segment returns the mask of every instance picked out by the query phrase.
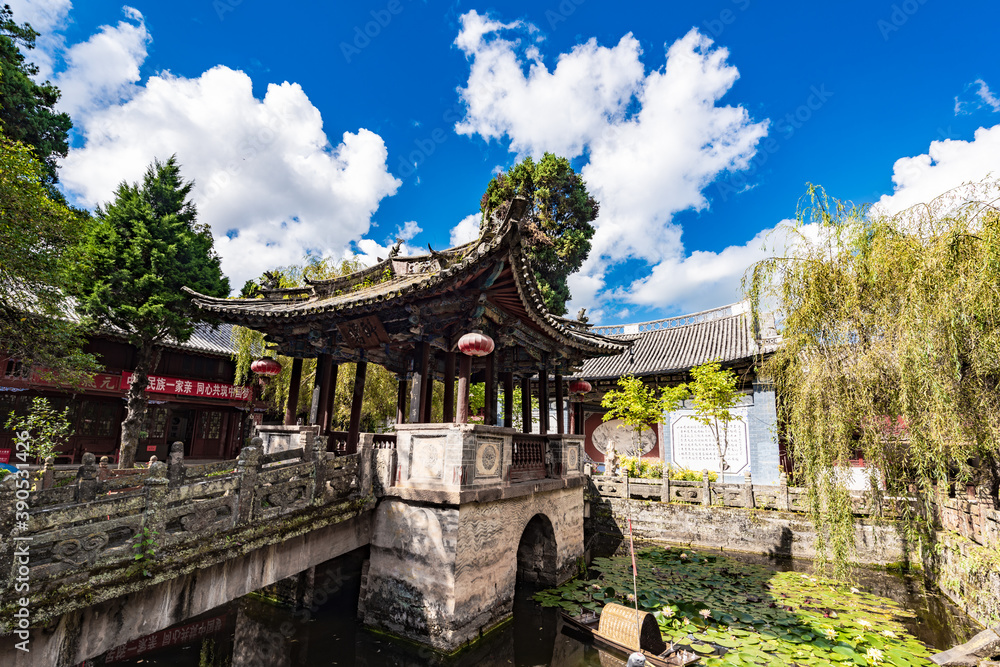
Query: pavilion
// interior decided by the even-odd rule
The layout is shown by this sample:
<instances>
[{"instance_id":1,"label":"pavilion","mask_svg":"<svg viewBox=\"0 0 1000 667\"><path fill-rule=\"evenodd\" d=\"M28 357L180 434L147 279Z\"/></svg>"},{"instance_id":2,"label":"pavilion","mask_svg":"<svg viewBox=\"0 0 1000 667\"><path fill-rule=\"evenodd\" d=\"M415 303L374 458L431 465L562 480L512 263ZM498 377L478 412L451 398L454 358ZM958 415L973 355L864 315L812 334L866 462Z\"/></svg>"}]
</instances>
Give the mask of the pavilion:
<instances>
[{"instance_id":1,"label":"pavilion","mask_svg":"<svg viewBox=\"0 0 1000 667\"><path fill-rule=\"evenodd\" d=\"M285 424L295 424L295 409L303 358L317 357L318 408L315 419L322 432L329 432L338 364L357 362L349 432L340 450L353 453L357 448L366 364L375 362L398 376L397 425L431 422L432 387L435 380L444 382L444 423L466 423L469 416L469 383L485 382L485 425L512 427L513 383L521 382L524 432L531 432L531 389L536 388L540 405L550 405L549 388L554 388L556 424L549 424L549 410L539 410L539 433L568 433L564 418L564 378L580 368L587 358L622 354L632 344L630 339L614 339L592 333L587 323L557 317L548 312L530 266L521 232L526 202L516 198L502 215L494 216L472 243L420 256L398 256L398 245L385 260L361 271L329 280L307 281L306 287L281 289L265 286L261 298L241 299L212 298L189 290L195 304L213 318L262 332L279 353L294 358ZM502 424L496 424L499 390L504 393ZM469 354L461 354L460 347L470 344ZM568 431L580 430L578 418ZM455 397L456 368L459 388Z\"/></svg>"}]
</instances>

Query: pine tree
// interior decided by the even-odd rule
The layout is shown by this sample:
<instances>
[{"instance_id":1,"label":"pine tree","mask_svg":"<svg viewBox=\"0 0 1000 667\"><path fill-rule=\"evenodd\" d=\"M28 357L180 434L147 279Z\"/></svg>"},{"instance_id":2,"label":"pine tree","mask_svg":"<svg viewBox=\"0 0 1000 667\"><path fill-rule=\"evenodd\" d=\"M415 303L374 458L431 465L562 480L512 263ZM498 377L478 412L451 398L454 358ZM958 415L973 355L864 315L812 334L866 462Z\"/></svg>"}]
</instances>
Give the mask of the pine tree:
<instances>
[{"instance_id":1,"label":"pine tree","mask_svg":"<svg viewBox=\"0 0 1000 667\"><path fill-rule=\"evenodd\" d=\"M209 229L197 222L195 206L187 199L193 184L182 180L175 156L164 162L155 161L147 170L141 183L118 185L113 202L97 210L97 218L80 250L74 289L81 313L98 325L121 331L138 350L133 376L127 394L127 414L123 423L119 468L132 467L141 426L146 417L148 376L158 364L162 344L170 338L181 343L191 337L196 322L202 318L181 288L186 286L204 294L223 297L229 293L229 282L222 274Z\"/></svg>"}]
</instances>

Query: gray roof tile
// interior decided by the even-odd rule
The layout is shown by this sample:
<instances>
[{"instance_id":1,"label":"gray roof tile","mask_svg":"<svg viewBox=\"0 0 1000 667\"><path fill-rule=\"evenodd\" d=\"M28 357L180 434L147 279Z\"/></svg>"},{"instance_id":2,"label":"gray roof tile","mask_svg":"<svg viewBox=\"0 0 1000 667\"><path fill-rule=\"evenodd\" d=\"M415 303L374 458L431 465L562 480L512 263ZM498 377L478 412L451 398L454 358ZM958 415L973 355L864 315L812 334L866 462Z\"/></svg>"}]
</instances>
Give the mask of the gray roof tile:
<instances>
[{"instance_id":1,"label":"gray roof tile","mask_svg":"<svg viewBox=\"0 0 1000 667\"><path fill-rule=\"evenodd\" d=\"M573 376L592 379L616 378L628 375L640 376L685 371L695 366L715 360L725 363L750 358L762 352L774 351L774 340L759 346L753 331L750 315L742 304L734 304L700 313L639 324L594 327L594 333L610 334L613 339L635 339L631 355L627 352L618 355L592 358L585 361L581 371Z\"/></svg>"}]
</instances>

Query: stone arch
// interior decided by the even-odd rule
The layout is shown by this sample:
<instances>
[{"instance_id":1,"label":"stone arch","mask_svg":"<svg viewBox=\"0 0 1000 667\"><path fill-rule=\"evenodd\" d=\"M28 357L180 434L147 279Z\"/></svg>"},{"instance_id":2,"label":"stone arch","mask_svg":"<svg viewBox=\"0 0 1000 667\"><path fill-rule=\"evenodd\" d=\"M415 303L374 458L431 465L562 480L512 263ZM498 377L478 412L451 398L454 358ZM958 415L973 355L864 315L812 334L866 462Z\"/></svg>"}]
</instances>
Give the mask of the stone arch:
<instances>
[{"instance_id":1,"label":"stone arch","mask_svg":"<svg viewBox=\"0 0 1000 667\"><path fill-rule=\"evenodd\" d=\"M558 585L557 545L555 534L551 520L544 514L536 513L527 523L522 531L516 554L517 563L516 572L516 581L547 586Z\"/></svg>"}]
</instances>

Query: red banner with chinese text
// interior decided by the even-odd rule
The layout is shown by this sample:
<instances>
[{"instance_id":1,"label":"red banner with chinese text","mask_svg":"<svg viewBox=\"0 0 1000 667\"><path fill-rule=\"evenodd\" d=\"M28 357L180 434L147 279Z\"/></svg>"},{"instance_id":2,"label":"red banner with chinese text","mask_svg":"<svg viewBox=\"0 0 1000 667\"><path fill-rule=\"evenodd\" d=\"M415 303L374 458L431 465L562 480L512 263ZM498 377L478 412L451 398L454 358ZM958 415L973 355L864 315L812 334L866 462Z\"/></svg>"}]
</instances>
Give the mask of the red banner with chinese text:
<instances>
[{"instance_id":1,"label":"red banner with chinese text","mask_svg":"<svg viewBox=\"0 0 1000 667\"><path fill-rule=\"evenodd\" d=\"M249 400L251 393L251 388L222 383L182 379L150 375L146 391L150 393L162 393L229 400ZM122 390L127 390L133 374L124 370L121 375L120 384Z\"/></svg>"}]
</instances>

